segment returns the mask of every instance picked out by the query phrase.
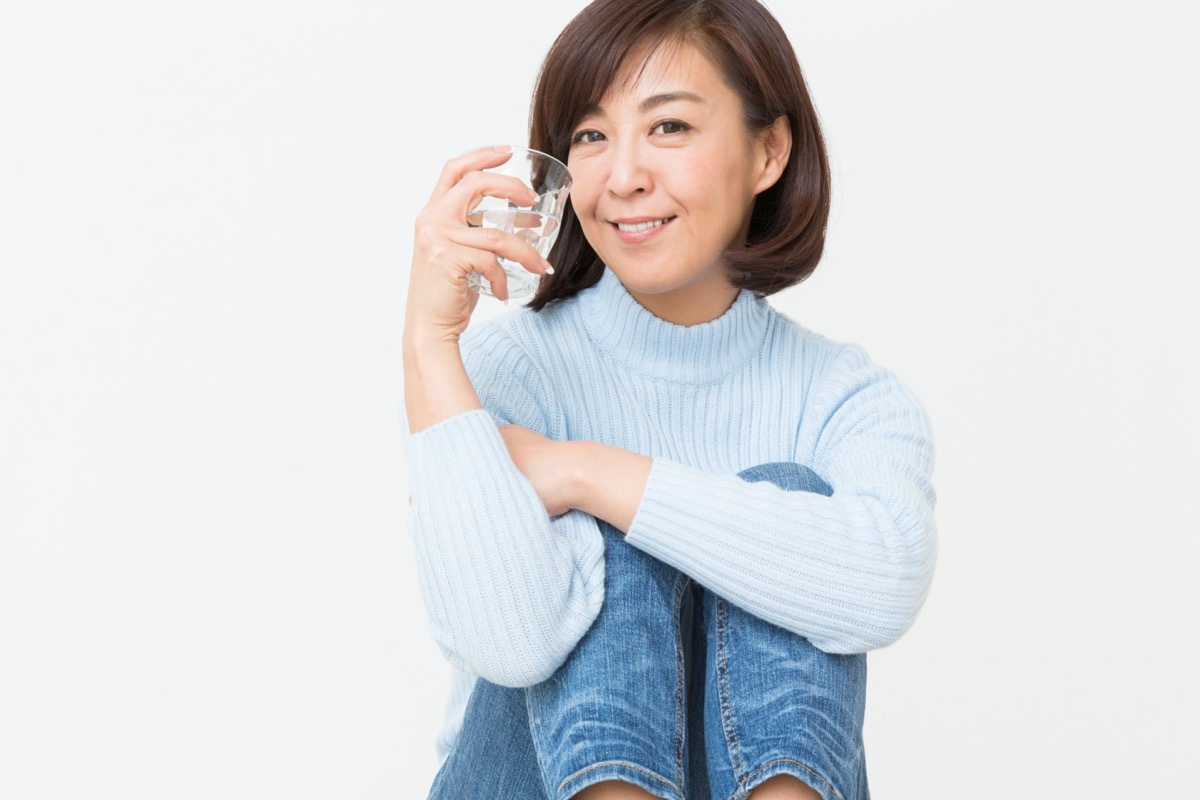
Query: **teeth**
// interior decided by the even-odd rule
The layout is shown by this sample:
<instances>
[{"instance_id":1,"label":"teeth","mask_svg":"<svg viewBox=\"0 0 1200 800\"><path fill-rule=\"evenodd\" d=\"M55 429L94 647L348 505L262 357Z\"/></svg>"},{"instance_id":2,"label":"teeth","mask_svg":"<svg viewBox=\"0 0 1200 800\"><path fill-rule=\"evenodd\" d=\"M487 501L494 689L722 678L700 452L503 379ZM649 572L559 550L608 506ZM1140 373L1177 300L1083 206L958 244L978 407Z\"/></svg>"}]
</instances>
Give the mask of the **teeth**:
<instances>
[{"instance_id":1,"label":"teeth","mask_svg":"<svg viewBox=\"0 0 1200 800\"><path fill-rule=\"evenodd\" d=\"M665 218L656 221L652 221L637 223L617 223L619 230L623 232L631 232L635 233L640 232L663 225L670 218Z\"/></svg>"}]
</instances>

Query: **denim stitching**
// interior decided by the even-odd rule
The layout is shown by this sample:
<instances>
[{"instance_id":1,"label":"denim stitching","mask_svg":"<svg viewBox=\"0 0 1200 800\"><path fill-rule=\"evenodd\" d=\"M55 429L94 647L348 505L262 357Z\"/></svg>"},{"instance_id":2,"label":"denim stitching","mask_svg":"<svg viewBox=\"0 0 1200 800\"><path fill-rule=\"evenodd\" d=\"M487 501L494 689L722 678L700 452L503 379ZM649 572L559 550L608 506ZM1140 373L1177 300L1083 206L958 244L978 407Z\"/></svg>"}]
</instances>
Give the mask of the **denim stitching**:
<instances>
[{"instance_id":1,"label":"denim stitching","mask_svg":"<svg viewBox=\"0 0 1200 800\"><path fill-rule=\"evenodd\" d=\"M682 792L678 786L659 775L642 767L623 761L611 761L594 764L581 770L563 780L557 792L560 796L565 787L582 776L594 770L610 766L619 766L628 768L645 775L659 782L664 784L682 798Z\"/></svg>"},{"instance_id":2,"label":"denim stitching","mask_svg":"<svg viewBox=\"0 0 1200 800\"><path fill-rule=\"evenodd\" d=\"M743 788L757 776L774 764L785 763L793 764L807 772L824 784L837 800L843 800L842 796L830 782L822 775L801 762L792 759L783 758L771 760L739 782L734 793L728 800L746 800L750 791ZM776 773L780 775L789 773Z\"/></svg>"},{"instance_id":3,"label":"denim stitching","mask_svg":"<svg viewBox=\"0 0 1200 800\"><path fill-rule=\"evenodd\" d=\"M729 681L729 671L726 650L726 626L727 614L724 602L721 598L715 598L718 641L717 654L718 690L723 727L735 780L740 785L743 781L739 776L744 771L736 732Z\"/></svg>"},{"instance_id":4,"label":"denim stitching","mask_svg":"<svg viewBox=\"0 0 1200 800\"><path fill-rule=\"evenodd\" d=\"M686 674L682 636L681 611L684 597L691 580L687 576L680 574L675 583L673 614L676 637L676 694L677 716L675 736L676 781L682 785L684 781L684 758L686 719Z\"/></svg>"}]
</instances>

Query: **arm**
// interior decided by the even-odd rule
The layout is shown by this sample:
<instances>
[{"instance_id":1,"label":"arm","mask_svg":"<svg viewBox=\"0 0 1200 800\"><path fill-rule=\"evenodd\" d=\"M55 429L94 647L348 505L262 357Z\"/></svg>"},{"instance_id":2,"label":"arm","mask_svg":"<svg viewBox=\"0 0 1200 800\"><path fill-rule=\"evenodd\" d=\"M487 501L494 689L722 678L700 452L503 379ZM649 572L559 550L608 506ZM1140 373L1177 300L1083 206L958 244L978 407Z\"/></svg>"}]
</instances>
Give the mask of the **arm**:
<instances>
[{"instance_id":1,"label":"arm","mask_svg":"<svg viewBox=\"0 0 1200 800\"><path fill-rule=\"evenodd\" d=\"M631 543L683 571L714 592L765 620L807 637L817 648L834 653L863 652L893 643L912 625L929 589L937 555L933 513L935 495L930 481L933 453L927 418L914 396L890 373L871 364L859 348L847 348L817 387L802 424L801 452L813 452L812 468L833 486L833 497L785 491L767 483L748 484L731 475L715 475L667 461L656 460L636 516L626 536Z\"/></svg>"},{"instance_id":2,"label":"arm","mask_svg":"<svg viewBox=\"0 0 1200 800\"><path fill-rule=\"evenodd\" d=\"M748 484L736 476L714 474L592 442L539 442L529 434L504 433L518 464L530 474L544 500L584 510L627 532L629 542L684 572L718 594L762 618L804 636L827 652L860 652L894 643L912 624L929 589L937 550L933 520L932 445L926 417L913 395L889 373L869 363L859 349L849 347L818 388L806 414L798 451L814 453L813 468L834 486L834 497L786 491L767 483ZM571 476L566 486L554 476Z\"/></svg>"},{"instance_id":3,"label":"arm","mask_svg":"<svg viewBox=\"0 0 1200 800\"><path fill-rule=\"evenodd\" d=\"M511 340L490 329L485 342L465 354L485 409L468 410L411 435L409 443L413 503L409 518L419 576L432 634L451 663L506 687L532 685L551 676L591 625L603 601L603 541L594 520L578 510L552 520L527 479L515 468L496 423L516 423L544 431L548 421L537 400L543 397L536 372L523 366Z\"/></svg>"},{"instance_id":4,"label":"arm","mask_svg":"<svg viewBox=\"0 0 1200 800\"><path fill-rule=\"evenodd\" d=\"M488 148L448 161L429 202L418 217L404 328L404 394L412 502L409 520L420 582L432 634L452 664L507 686L529 685L547 678L563 661L599 611L603 595L603 541L594 521L577 512L552 522L529 485L512 464L495 423L518 421L537 428L545 422L529 380L513 361L519 352L497 353L497 367L472 371L464 361L459 344L479 297L466 284L470 272L483 274L502 298L506 280L496 257L506 256L539 273L549 265L522 239L495 229L469 228L465 217L483 195L517 198L531 191L517 180L481 171L509 158L503 149Z\"/></svg>"}]
</instances>

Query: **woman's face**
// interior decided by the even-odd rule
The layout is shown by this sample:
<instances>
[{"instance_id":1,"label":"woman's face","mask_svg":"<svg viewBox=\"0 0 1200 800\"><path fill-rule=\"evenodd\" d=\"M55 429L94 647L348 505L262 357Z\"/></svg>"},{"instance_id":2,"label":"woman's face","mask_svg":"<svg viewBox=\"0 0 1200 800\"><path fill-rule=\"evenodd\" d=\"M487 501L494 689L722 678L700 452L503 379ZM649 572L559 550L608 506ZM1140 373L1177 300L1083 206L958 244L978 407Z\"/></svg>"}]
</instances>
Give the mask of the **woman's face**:
<instances>
[{"instance_id":1,"label":"woman's face","mask_svg":"<svg viewBox=\"0 0 1200 800\"><path fill-rule=\"evenodd\" d=\"M776 125L767 135L752 135L744 126L741 101L704 54L691 45L658 48L635 81L618 80L596 109L575 127L567 163L574 179L570 198L587 240L632 295L651 312L668 321L688 325L712 320L724 313L738 294L725 278L721 254L726 248L745 239L754 197L777 180L788 158L785 143L780 161L779 138L787 139L787 124Z\"/></svg>"}]
</instances>

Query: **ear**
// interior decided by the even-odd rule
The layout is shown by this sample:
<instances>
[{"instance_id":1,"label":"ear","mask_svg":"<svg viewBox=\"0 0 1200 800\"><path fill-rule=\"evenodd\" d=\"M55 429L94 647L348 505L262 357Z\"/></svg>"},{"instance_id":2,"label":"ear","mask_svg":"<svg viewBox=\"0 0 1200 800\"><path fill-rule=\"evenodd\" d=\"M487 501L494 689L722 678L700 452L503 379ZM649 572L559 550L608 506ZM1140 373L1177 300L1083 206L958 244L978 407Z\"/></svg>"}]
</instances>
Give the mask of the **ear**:
<instances>
[{"instance_id":1,"label":"ear","mask_svg":"<svg viewBox=\"0 0 1200 800\"><path fill-rule=\"evenodd\" d=\"M754 189L756 195L771 187L777 182L788 163L792 145L791 127L787 115L781 115L775 119L769 128L759 134L761 172Z\"/></svg>"}]
</instances>

